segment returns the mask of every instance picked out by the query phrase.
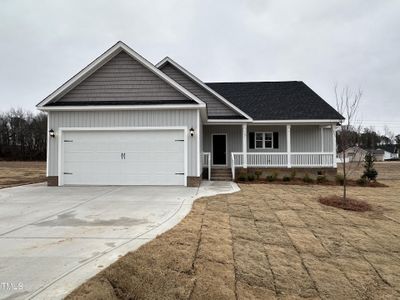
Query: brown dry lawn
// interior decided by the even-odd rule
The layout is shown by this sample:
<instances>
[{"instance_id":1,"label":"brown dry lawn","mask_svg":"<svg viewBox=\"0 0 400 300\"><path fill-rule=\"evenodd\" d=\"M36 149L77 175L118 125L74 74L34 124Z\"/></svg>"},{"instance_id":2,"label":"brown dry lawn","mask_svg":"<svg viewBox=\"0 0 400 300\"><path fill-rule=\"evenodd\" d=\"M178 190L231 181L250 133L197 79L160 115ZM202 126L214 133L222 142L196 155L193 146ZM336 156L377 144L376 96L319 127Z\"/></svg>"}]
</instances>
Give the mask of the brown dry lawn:
<instances>
[{"instance_id":1,"label":"brown dry lawn","mask_svg":"<svg viewBox=\"0 0 400 300\"><path fill-rule=\"evenodd\" d=\"M400 161L396 162L375 162L374 166L378 173L378 181L385 180L383 181L392 180L400 180ZM352 162L348 168L350 174L349 177L353 179L359 179L363 171L363 163L358 164ZM342 164L338 164L338 173L342 173Z\"/></svg>"},{"instance_id":2,"label":"brown dry lawn","mask_svg":"<svg viewBox=\"0 0 400 300\"><path fill-rule=\"evenodd\" d=\"M134 252L128 254L84 284L66 298L71 299L305 299L399 299L400 292L400 164L390 164L385 176L397 176L398 180L382 180L389 188L373 188L351 187L349 193L351 197L365 200L374 207L372 212L351 212L321 205L318 201L318 197L333 194L340 195L340 187L311 185L307 186L288 186L268 184L241 185L241 192L200 199L194 203L192 211L180 224Z\"/></svg>"},{"instance_id":3,"label":"brown dry lawn","mask_svg":"<svg viewBox=\"0 0 400 300\"><path fill-rule=\"evenodd\" d=\"M41 182L45 181L46 177L46 162L28 161L0 161L0 188L2 188L20 185Z\"/></svg>"}]
</instances>

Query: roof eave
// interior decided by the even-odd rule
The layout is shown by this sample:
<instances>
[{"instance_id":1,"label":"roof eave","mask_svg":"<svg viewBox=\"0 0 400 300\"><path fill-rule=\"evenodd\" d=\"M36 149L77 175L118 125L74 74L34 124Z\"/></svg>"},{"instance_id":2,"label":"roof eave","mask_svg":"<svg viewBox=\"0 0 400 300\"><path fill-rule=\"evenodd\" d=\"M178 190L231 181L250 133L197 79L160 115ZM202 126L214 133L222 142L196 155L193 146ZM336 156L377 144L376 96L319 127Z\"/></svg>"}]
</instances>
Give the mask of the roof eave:
<instances>
[{"instance_id":1,"label":"roof eave","mask_svg":"<svg viewBox=\"0 0 400 300\"><path fill-rule=\"evenodd\" d=\"M159 104L157 105L96 105L74 106L45 106L37 107L38 110L46 112L51 111L97 111L118 110L151 110L174 109L195 109L206 110L206 104L185 104L181 105L171 104Z\"/></svg>"}]
</instances>

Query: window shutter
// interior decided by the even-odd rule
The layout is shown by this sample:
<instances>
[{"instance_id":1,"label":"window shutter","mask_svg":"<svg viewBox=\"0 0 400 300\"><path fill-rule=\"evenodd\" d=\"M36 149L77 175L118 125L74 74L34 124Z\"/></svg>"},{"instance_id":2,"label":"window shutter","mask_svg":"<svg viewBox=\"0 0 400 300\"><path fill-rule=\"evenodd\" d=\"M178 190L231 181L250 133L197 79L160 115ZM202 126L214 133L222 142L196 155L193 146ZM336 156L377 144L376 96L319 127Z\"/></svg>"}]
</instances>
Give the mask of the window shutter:
<instances>
[{"instance_id":1,"label":"window shutter","mask_svg":"<svg viewBox=\"0 0 400 300\"><path fill-rule=\"evenodd\" d=\"M253 132L249 132L249 149L254 149L255 147L255 133Z\"/></svg>"},{"instance_id":2,"label":"window shutter","mask_svg":"<svg viewBox=\"0 0 400 300\"><path fill-rule=\"evenodd\" d=\"M278 149L279 147L279 133L277 132L273 132L273 147L274 149Z\"/></svg>"}]
</instances>

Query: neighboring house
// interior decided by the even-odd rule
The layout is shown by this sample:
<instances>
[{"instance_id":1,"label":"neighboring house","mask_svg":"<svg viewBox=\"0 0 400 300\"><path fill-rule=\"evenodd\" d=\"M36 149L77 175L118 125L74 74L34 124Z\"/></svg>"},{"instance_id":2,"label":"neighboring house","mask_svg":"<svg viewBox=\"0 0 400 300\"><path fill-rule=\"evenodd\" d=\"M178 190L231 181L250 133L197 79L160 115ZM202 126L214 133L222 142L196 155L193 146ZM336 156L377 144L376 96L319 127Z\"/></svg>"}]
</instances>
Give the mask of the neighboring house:
<instances>
[{"instance_id":1,"label":"neighboring house","mask_svg":"<svg viewBox=\"0 0 400 300\"><path fill-rule=\"evenodd\" d=\"M390 159L398 158L398 157L397 153L393 153L385 150L383 149L377 149L375 150L370 150L370 151L374 156L376 161L384 161Z\"/></svg>"},{"instance_id":2,"label":"neighboring house","mask_svg":"<svg viewBox=\"0 0 400 300\"><path fill-rule=\"evenodd\" d=\"M350 147L344 151L339 153L338 154L337 156L338 162L343 162L343 156L345 156L346 162L360 162L364 161L364 159L368 151L361 148L361 147L356 146L354 147Z\"/></svg>"},{"instance_id":3,"label":"neighboring house","mask_svg":"<svg viewBox=\"0 0 400 300\"><path fill-rule=\"evenodd\" d=\"M384 158L384 160L394 159L398 159L399 157L399 153L396 153L385 151Z\"/></svg>"},{"instance_id":4,"label":"neighboring house","mask_svg":"<svg viewBox=\"0 0 400 300\"><path fill-rule=\"evenodd\" d=\"M390 159L396 158L398 157L397 153L393 153L386 151L382 149L370 149L366 150L359 147L350 147L345 151L346 161L347 162L360 162L364 161L366 153L371 153L374 157L376 162L381 162L385 160ZM338 162L343 162L343 152L342 152L337 155Z\"/></svg>"},{"instance_id":5,"label":"neighboring house","mask_svg":"<svg viewBox=\"0 0 400 300\"><path fill-rule=\"evenodd\" d=\"M380 162L384 161L385 153L386 151L382 149L375 149L369 150L368 151L374 156L375 160L375 161Z\"/></svg>"},{"instance_id":6,"label":"neighboring house","mask_svg":"<svg viewBox=\"0 0 400 300\"><path fill-rule=\"evenodd\" d=\"M211 168L211 173L220 167L229 170L255 168L307 168L314 172L321 170L336 171L336 125L344 118L306 85L300 81L282 82L245 82L205 83L168 57L155 66L122 42L118 42L85 68L37 105L38 109L48 113L48 126L47 173L49 185L83 184L98 185L180 185L195 186L199 185L204 169Z\"/></svg>"},{"instance_id":7,"label":"neighboring house","mask_svg":"<svg viewBox=\"0 0 400 300\"><path fill-rule=\"evenodd\" d=\"M396 145L392 144L388 144L390 145L382 145L382 148L379 148L384 150L383 158L384 160L397 159L399 158L399 154L398 153L399 151Z\"/></svg>"}]
</instances>

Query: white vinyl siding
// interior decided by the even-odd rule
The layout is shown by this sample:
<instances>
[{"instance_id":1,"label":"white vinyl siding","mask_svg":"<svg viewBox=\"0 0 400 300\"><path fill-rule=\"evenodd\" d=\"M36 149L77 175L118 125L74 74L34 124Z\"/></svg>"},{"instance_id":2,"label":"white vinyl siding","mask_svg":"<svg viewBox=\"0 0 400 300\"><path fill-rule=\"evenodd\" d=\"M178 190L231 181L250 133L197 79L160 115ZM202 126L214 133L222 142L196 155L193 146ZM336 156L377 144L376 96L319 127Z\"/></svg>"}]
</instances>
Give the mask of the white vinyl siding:
<instances>
[{"instance_id":1,"label":"white vinyl siding","mask_svg":"<svg viewBox=\"0 0 400 300\"><path fill-rule=\"evenodd\" d=\"M335 152L336 150L337 149L332 149L333 145L333 141L332 128L323 128L323 148L323 152Z\"/></svg>"},{"instance_id":2,"label":"white vinyl siding","mask_svg":"<svg viewBox=\"0 0 400 300\"><path fill-rule=\"evenodd\" d=\"M199 132L197 126L197 110L126 110L124 111L80 111L58 112L53 111L49 113L49 129L53 129L56 134L56 138L49 139L49 149L48 172L48 176L58 176L58 129L65 127L71 128L76 127L85 127L89 128L102 127L111 127L109 128L119 127L186 127L187 129L194 128L195 132ZM188 176L197 176L197 138L188 136Z\"/></svg>"},{"instance_id":3,"label":"white vinyl siding","mask_svg":"<svg viewBox=\"0 0 400 300\"><path fill-rule=\"evenodd\" d=\"M212 134L227 134L227 165L230 166L231 158L231 152L242 152L242 125L205 125L203 128L203 152L211 152L212 138Z\"/></svg>"}]
</instances>

